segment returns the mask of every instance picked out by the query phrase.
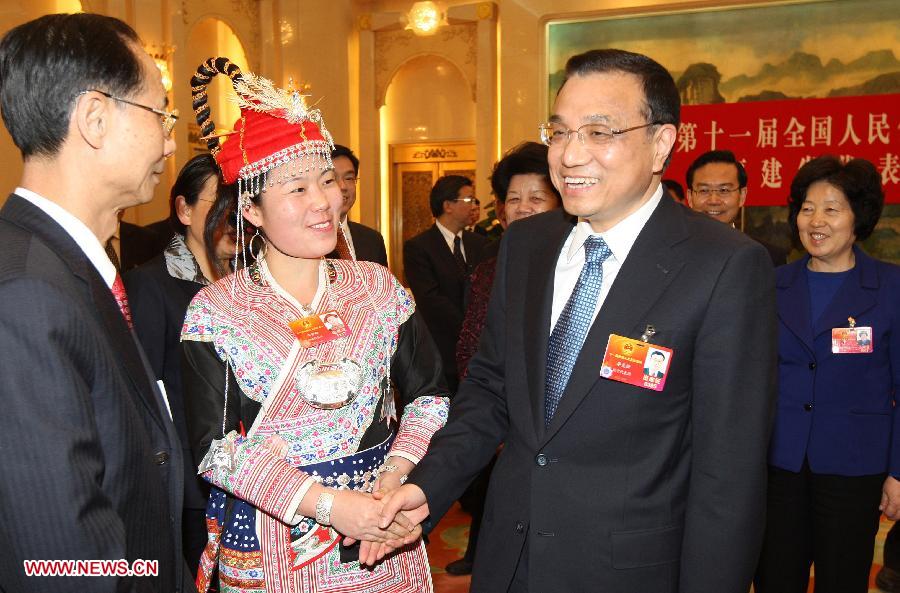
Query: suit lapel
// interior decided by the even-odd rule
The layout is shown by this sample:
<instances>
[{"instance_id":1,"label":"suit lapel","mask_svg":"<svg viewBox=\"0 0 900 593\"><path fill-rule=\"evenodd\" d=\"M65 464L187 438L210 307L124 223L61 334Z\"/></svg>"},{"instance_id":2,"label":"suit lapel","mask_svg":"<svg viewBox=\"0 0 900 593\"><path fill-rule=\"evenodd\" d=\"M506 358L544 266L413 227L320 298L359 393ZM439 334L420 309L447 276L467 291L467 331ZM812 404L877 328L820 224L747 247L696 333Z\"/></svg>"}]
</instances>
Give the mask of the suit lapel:
<instances>
[{"instance_id":1,"label":"suit lapel","mask_svg":"<svg viewBox=\"0 0 900 593\"><path fill-rule=\"evenodd\" d=\"M804 345L812 355L814 351L811 327L810 298L808 283L804 273L809 257L807 256L789 266L778 280L776 285L779 319Z\"/></svg>"},{"instance_id":2,"label":"suit lapel","mask_svg":"<svg viewBox=\"0 0 900 593\"><path fill-rule=\"evenodd\" d=\"M155 386L142 362L137 344L121 313L111 292L96 269L73 239L60 225L41 210L13 193L2 211L6 219L32 233L49 246L66 264L77 278L85 282L88 294L94 305L94 311L110 339L111 347L115 351L141 402L155 422L165 431Z\"/></svg>"},{"instance_id":3,"label":"suit lapel","mask_svg":"<svg viewBox=\"0 0 900 593\"><path fill-rule=\"evenodd\" d=\"M587 336L557 410L541 442L546 442L558 431L600 378L599 371L610 333L637 338L632 329L638 324L655 322L646 315L682 268L684 262L671 247L689 237L682 208L670 199L664 197L636 239L611 288Z\"/></svg>"},{"instance_id":4,"label":"suit lapel","mask_svg":"<svg viewBox=\"0 0 900 593\"><path fill-rule=\"evenodd\" d=\"M530 388L530 406L535 432L539 439L544 431L544 391L546 376L546 368L556 264L564 244L573 228L571 222L560 214L559 222L549 231L546 242L540 242L545 248L534 249L528 262L525 309L526 313L526 332L532 339L526 336L525 347L527 382Z\"/></svg>"},{"instance_id":5,"label":"suit lapel","mask_svg":"<svg viewBox=\"0 0 900 593\"><path fill-rule=\"evenodd\" d=\"M833 327L848 327L848 317L857 318L877 304L875 296L878 286L877 268L873 259L868 257L859 248L854 248L856 253L856 264L814 326L813 335L814 339L826 332L830 332Z\"/></svg>"}]
</instances>

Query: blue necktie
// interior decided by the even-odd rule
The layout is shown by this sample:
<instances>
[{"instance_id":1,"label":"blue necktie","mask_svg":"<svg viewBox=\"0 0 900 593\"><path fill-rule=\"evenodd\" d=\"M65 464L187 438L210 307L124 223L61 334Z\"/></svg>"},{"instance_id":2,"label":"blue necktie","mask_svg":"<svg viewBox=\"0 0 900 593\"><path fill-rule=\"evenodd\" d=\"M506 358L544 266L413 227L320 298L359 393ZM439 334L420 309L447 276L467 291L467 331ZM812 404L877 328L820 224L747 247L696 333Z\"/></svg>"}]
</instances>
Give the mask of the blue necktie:
<instances>
[{"instance_id":1,"label":"blue necktie","mask_svg":"<svg viewBox=\"0 0 900 593\"><path fill-rule=\"evenodd\" d=\"M559 317L549 339L546 371L545 394L545 427L549 425L557 409L563 393L592 322L592 315L600 294L602 282L602 264L611 255L611 251L605 241L597 236L591 236L584 243L585 261L577 282L571 295Z\"/></svg>"}]
</instances>

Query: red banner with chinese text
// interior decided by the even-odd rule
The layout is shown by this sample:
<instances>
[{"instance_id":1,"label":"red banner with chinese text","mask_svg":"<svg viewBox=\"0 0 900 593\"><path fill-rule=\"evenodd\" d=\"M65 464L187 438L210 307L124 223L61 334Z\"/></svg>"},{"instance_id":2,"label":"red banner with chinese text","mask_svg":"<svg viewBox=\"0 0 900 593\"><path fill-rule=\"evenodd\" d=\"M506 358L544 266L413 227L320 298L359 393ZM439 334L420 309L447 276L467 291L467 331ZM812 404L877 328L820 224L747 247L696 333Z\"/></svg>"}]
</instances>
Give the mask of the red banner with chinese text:
<instances>
[{"instance_id":1,"label":"red banner with chinese text","mask_svg":"<svg viewBox=\"0 0 900 593\"><path fill-rule=\"evenodd\" d=\"M800 166L812 158L826 154L834 154L844 159L863 158L872 162L880 172L887 203L900 203L900 94L873 95L818 99L806 99L683 106L673 160L663 176L685 184L685 172L694 159L708 150L731 150L744 165L748 175L747 206L786 205L792 179Z\"/></svg>"}]
</instances>

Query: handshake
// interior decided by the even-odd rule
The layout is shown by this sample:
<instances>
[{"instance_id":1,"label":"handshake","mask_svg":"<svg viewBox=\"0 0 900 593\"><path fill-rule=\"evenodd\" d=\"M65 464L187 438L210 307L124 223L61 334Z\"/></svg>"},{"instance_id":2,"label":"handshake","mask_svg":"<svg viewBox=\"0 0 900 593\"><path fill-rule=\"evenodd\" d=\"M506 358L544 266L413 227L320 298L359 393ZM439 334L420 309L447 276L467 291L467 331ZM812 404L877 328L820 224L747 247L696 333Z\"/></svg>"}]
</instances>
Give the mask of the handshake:
<instances>
[{"instance_id":1,"label":"handshake","mask_svg":"<svg viewBox=\"0 0 900 593\"><path fill-rule=\"evenodd\" d=\"M359 561L361 565L373 566L398 549L416 542L422 535L421 522L430 514L424 492L417 486L410 484L401 484L400 476L411 470L413 465L409 460L400 459L395 462L399 471L380 474L371 493L348 490L331 490L316 483L302 500L300 511L304 516L315 517L321 524L323 514L327 517L326 524L330 524L344 538L343 543L348 546L360 542ZM330 507L323 510L323 501Z\"/></svg>"}]
</instances>

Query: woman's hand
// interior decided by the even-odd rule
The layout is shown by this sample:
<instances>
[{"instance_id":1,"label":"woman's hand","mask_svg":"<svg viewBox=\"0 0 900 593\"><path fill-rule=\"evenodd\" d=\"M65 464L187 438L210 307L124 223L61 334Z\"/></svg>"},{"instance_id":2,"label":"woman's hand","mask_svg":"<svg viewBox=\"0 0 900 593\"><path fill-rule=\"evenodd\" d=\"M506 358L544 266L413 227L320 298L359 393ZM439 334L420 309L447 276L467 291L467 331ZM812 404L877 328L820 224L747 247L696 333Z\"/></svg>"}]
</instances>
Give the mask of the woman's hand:
<instances>
[{"instance_id":1,"label":"woman's hand","mask_svg":"<svg viewBox=\"0 0 900 593\"><path fill-rule=\"evenodd\" d=\"M362 540L380 543L391 540L402 540L410 536L415 527L402 513L398 513L391 524L384 528L379 527L382 517L382 503L376 500L369 494L348 490L335 491L331 514L331 524L341 534L353 540Z\"/></svg>"}]
</instances>

